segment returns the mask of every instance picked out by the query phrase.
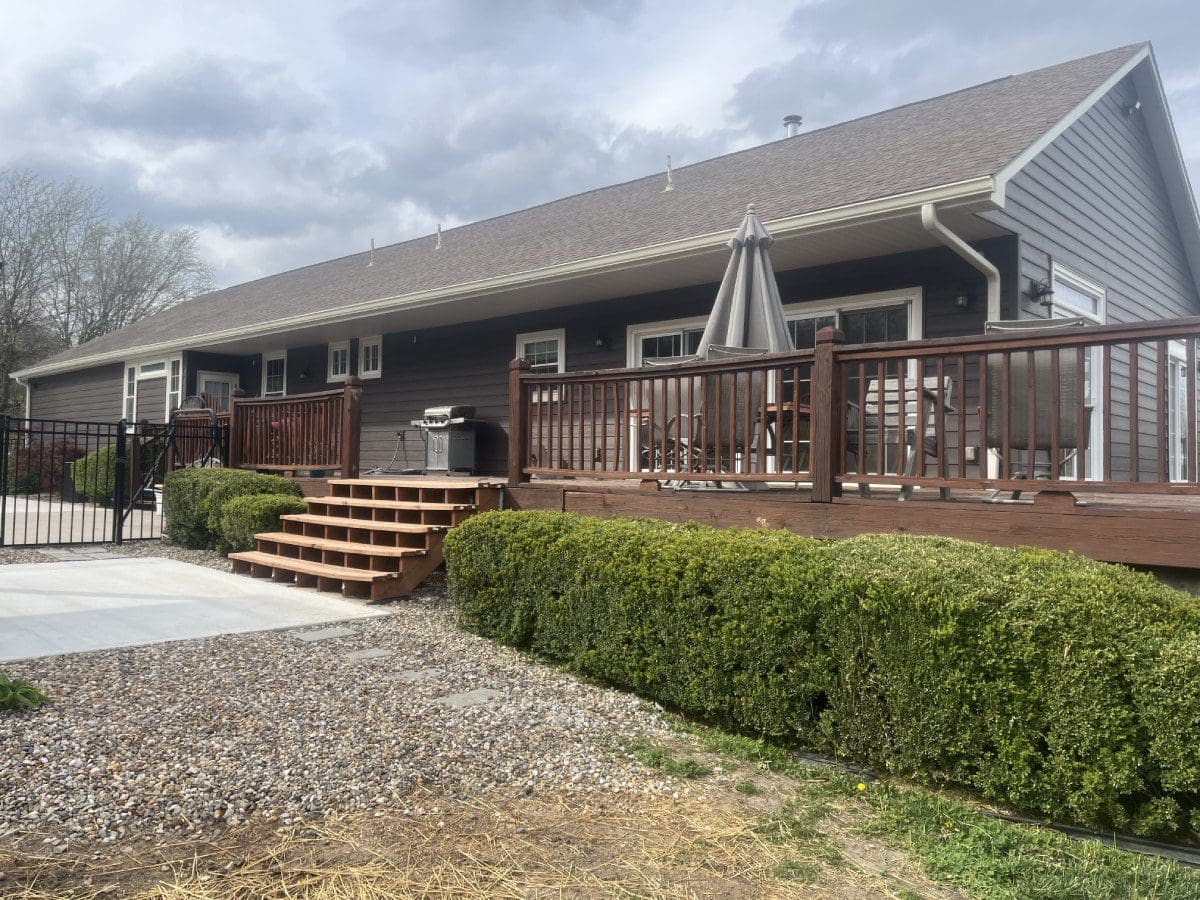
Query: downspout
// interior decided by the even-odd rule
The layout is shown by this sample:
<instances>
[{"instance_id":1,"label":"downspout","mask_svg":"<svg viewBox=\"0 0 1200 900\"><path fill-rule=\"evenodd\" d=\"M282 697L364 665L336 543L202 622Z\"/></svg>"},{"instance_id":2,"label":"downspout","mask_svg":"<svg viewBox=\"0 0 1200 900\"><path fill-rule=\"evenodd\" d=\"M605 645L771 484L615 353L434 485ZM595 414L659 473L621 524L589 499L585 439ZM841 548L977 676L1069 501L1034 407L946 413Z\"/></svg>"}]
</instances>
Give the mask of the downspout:
<instances>
[{"instance_id":1,"label":"downspout","mask_svg":"<svg viewBox=\"0 0 1200 900\"><path fill-rule=\"evenodd\" d=\"M31 388L30 384L19 376L14 374L12 377L15 382L25 390L25 410L24 419L29 420L31 416Z\"/></svg>"},{"instance_id":2,"label":"downspout","mask_svg":"<svg viewBox=\"0 0 1200 900\"><path fill-rule=\"evenodd\" d=\"M983 274L987 283L987 310L986 321L999 321L1001 317L1000 286L1000 274L998 268L960 237L948 229L938 218L936 207L933 203L924 203L921 208L921 218L924 228L932 235Z\"/></svg>"}]
</instances>

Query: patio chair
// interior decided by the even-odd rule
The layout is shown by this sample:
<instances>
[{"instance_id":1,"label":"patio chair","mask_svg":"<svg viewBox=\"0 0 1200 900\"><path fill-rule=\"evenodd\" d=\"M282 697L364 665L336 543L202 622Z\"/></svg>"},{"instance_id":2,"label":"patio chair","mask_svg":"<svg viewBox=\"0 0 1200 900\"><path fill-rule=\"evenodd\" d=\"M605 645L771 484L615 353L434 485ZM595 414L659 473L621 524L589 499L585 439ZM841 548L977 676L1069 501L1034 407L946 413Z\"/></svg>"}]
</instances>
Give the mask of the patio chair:
<instances>
[{"instance_id":1,"label":"patio chair","mask_svg":"<svg viewBox=\"0 0 1200 900\"><path fill-rule=\"evenodd\" d=\"M1049 480L1056 466L1059 473L1087 450L1093 406L1079 403L1079 388L1086 374L1080 365L1077 352L1073 348L1066 350L1034 350L1032 375L1035 394L1035 417L1032 446L1034 453L1030 459L1029 394L1030 378L1029 353L1018 351L1010 355L1008 400L1009 404L1008 452L1018 451L1025 454L1024 468L1013 468L1013 479ZM991 354L987 362L987 420L985 442L988 452L1003 454L1005 440L1003 416L1004 390L1003 355ZM1079 328L1087 325L1087 319L1073 318L985 323L985 333L1025 334ZM1055 413L1051 407L1052 365L1055 353L1058 357L1058 461L1051 459ZM1001 502L1001 491L994 491L985 499L989 502ZM1021 490L1013 490L1009 501L1019 501Z\"/></svg>"},{"instance_id":2,"label":"patio chair","mask_svg":"<svg viewBox=\"0 0 1200 900\"><path fill-rule=\"evenodd\" d=\"M879 429L883 429L885 460L880 460L880 470L886 470L886 454L888 446L895 446L904 456L903 475L909 477L916 475L918 452L937 460L936 425L939 399L938 378L934 376L920 379L919 389L924 403L918 404L918 378L905 379L904 406L903 451L900 450L900 378L883 378L882 416L880 412L879 381L873 378L868 382L862 410L856 401L847 402L847 450L857 457L857 471L865 480L859 482L859 494L867 499L872 495L865 461L867 449L878 445ZM958 414L951 402L953 381L949 376L943 376L940 395L943 413ZM899 500L909 500L913 494L914 485L901 486ZM941 487L938 494L943 501L950 498L949 488ZM919 406L924 408L919 422ZM858 446L861 431L863 447Z\"/></svg>"}]
</instances>

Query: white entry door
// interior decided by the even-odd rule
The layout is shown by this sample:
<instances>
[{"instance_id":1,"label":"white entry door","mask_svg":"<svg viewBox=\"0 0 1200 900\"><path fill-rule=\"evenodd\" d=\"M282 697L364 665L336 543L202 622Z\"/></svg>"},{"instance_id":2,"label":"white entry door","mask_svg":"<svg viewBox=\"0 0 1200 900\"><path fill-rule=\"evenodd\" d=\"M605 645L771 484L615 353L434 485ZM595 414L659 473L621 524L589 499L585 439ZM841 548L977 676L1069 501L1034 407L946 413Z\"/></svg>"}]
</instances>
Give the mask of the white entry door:
<instances>
[{"instance_id":1,"label":"white entry door","mask_svg":"<svg viewBox=\"0 0 1200 900\"><path fill-rule=\"evenodd\" d=\"M212 407L216 412L229 412L233 391L239 387L240 381L238 374L206 372L197 372L197 383L198 393L201 397L211 401Z\"/></svg>"}]
</instances>

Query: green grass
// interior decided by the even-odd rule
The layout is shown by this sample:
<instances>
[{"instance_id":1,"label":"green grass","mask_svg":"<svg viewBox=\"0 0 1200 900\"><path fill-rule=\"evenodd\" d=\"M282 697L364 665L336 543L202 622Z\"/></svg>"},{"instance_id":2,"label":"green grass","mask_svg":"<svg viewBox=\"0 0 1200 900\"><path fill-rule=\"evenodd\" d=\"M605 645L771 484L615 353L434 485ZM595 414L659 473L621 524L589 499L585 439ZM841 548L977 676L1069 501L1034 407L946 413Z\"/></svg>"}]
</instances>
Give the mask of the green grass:
<instances>
[{"instance_id":1,"label":"green grass","mask_svg":"<svg viewBox=\"0 0 1200 900\"><path fill-rule=\"evenodd\" d=\"M686 779L696 779L706 777L711 774L712 769L689 757L677 759L666 749L641 740L626 743L624 750L643 764L671 776Z\"/></svg>"},{"instance_id":2,"label":"green grass","mask_svg":"<svg viewBox=\"0 0 1200 900\"><path fill-rule=\"evenodd\" d=\"M747 780L743 780L734 785L734 789L745 796L758 796L761 792L757 785L753 781Z\"/></svg>"},{"instance_id":3,"label":"green grass","mask_svg":"<svg viewBox=\"0 0 1200 900\"><path fill-rule=\"evenodd\" d=\"M773 840L794 844L807 855L798 872L818 859L837 865L837 851L821 838L821 823L836 806L844 813L840 818L863 836L906 850L931 880L961 888L969 897L1032 900L1061 898L1162 898L1166 900L1200 900L1200 872L1168 861L1114 849L1096 841L1077 841L1051 829L1019 825L990 818L968 803L932 791L865 779L855 774L803 763L780 746L672 717L673 727L696 738L705 750L729 761L788 776L796 794L781 812L760 822L761 832Z\"/></svg>"}]
</instances>

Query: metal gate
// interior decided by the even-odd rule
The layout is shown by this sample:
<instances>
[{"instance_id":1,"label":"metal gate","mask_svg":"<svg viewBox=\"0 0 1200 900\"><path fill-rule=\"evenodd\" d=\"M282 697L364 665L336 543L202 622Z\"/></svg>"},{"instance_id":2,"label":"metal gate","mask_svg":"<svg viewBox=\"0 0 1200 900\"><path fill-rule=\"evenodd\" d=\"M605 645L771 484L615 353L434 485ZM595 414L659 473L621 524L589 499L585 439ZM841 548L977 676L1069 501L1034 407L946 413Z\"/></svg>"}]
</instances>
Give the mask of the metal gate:
<instances>
[{"instance_id":1,"label":"metal gate","mask_svg":"<svg viewBox=\"0 0 1200 900\"><path fill-rule=\"evenodd\" d=\"M219 465L224 456L224 431L218 426L195 422L174 422L164 425L66 421L4 417L0 419L0 545L9 547L101 543L160 538L162 534L161 484L166 471L185 465Z\"/></svg>"}]
</instances>

